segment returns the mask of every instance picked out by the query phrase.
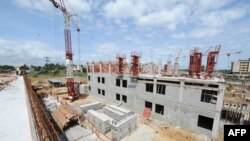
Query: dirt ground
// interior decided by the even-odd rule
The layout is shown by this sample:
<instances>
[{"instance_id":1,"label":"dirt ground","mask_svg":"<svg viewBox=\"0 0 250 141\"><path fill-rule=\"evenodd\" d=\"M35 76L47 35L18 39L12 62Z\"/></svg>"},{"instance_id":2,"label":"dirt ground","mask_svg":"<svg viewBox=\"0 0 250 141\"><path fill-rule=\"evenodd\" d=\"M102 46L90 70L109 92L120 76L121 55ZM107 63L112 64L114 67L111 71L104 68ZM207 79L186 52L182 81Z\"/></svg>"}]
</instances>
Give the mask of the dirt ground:
<instances>
[{"instance_id":1,"label":"dirt ground","mask_svg":"<svg viewBox=\"0 0 250 141\"><path fill-rule=\"evenodd\" d=\"M163 127L158 130L158 134L155 135L152 139L152 141L167 141L165 140L172 141L202 141L204 138L200 135L198 135L194 133L178 128L168 127Z\"/></svg>"},{"instance_id":2,"label":"dirt ground","mask_svg":"<svg viewBox=\"0 0 250 141\"><path fill-rule=\"evenodd\" d=\"M9 86L9 83L18 78L13 74L8 74L10 73L6 74L0 74L0 90L4 89L8 84Z\"/></svg>"},{"instance_id":3,"label":"dirt ground","mask_svg":"<svg viewBox=\"0 0 250 141\"><path fill-rule=\"evenodd\" d=\"M160 123L145 121L147 122L142 121L139 116L138 123L137 121L138 126L137 130L130 135L124 138L123 141L134 141L135 139L138 141L204 141L206 136L193 133L183 129L164 125L161 126Z\"/></svg>"}]
</instances>

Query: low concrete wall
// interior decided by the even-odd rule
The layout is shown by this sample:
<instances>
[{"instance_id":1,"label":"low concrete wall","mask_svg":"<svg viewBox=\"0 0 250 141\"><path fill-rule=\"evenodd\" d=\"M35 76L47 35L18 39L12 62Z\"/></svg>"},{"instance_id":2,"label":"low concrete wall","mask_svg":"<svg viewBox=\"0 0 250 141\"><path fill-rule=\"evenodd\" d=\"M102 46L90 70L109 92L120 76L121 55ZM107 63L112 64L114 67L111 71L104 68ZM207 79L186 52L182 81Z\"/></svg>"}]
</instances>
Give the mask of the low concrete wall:
<instances>
[{"instance_id":1,"label":"low concrete wall","mask_svg":"<svg viewBox=\"0 0 250 141\"><path fill-rule=\"evenodd\" d=\"M102 106L101 102L94 102L96 103L92 103L81 105L78 106L81 111L83 114L87 113L87 111L92 109L93 110L97 110L102 108Z\"/></svg>"},{"instance_id":2,"label":"low concrete wall","mask_svg":"<svg viewBox=\"0 0 250 141\"><path fill-rule=\"evenodd\" d=\"M112 119L106 115L102 113L99 113L93 110L88 110L87 115L88 116L86 116L89 121L102 133L104 134L111 130L111 124L110 124Z\"/></svg>"},{"instance_id":3,"label":"low concrete wall","mask_svg":"<svg viewBox=\"0 0 250 141\"><path fill-rule=\"evenodd\" d=\"M105 114L114 119L114 120L118 120L119 119L126 114L122 112L109 107L105 107L104 110L104 114Z\"/></svg>"},{"instance_id":4,"label":"low concrete wall","mask_svg":"<svg viewBox=\"0 0 250 141\"><path fill-rule=\"evenodd\" d=\"M133 115L127 115L129 116L125 117L121 120L115 123L112 123L111 128L112 139L116 141L120 141L123 138L130 134L135 130L137 126L136 127L137 118L135 114L131 114Z\"/></svg>"}]
</instances>

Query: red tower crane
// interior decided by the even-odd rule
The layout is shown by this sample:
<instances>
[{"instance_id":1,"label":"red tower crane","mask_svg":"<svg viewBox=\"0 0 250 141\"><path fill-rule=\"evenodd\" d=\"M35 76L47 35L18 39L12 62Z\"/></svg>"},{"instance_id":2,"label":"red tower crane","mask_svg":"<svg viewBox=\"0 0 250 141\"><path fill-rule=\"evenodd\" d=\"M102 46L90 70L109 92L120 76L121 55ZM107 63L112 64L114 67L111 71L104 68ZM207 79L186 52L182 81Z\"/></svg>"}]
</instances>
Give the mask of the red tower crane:
<instances>
[{"instance_id":1,"label":"red tower crane","mask_svg":"<svg viewBox=\"0 0 250 141\"><path fill-rule=\"evenodd\" d=\"M76 29L79 33L80 30L77 24L73 18L72 17L73 15L68 12L66 8L63 0L60 0L60 4L58 3L54 0L48 0L55 6L53 7L57 8L63 13L65 21L65 27L64 31L65 41L66 57L66 61L67 77L67 86L69 99L73 100L78 98L79 96L79 94L75 91L74 84L73 74L72 53L71 33L70 30L70 21L72 21L72 22L76 28Z\"/></svg>"}]
</instances>

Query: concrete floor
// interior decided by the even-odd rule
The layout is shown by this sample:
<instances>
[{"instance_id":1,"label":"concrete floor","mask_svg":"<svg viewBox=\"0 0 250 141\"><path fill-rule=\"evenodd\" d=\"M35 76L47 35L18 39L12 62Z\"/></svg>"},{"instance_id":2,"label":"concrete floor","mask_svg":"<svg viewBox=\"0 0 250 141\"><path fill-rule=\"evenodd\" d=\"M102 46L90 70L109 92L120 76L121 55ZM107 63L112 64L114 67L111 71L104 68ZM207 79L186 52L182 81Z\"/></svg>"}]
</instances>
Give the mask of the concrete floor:
<instances>
[{"instance_id":1,"label":"concrete floor","mask_svg":"<svg viewBox=\"0 0 250 141\"><path fill-rule=\"evenodd\" d=\"M69 129L65 132L66 135L70 141L77 141L75 140L80 141L100 141L97 137L90 129L86 129L78 125L76 126L75 126Z\"/></svg>"},{"instance_id":2,"label":"concrete floor","mask_svg":"<svg viewBox=\"0 0 250 141\"><path fill-rule=\"evenodd\" d=\"M11 82L9 86L0 91L0 118L1 116L0 123L0 127L1 125L0 132L0 140L3 141L32 141L30 126L28 112L26 98L24 82L22 77L18 77L18 79Z\"/></svg>"}]
</instances>

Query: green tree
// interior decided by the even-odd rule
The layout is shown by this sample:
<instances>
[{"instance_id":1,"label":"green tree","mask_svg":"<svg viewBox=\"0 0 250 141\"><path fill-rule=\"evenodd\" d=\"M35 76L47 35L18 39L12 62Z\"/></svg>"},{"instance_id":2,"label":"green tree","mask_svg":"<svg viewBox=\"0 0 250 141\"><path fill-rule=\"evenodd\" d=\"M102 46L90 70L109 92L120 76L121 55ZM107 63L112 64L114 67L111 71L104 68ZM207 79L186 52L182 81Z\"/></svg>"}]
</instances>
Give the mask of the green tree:
<instances>
[{"instance_id":1,"label":"green tree","mask_svg":"<svg viewBox=\"0 0 250 141\"><path fill-rule=\"evenodd\" d=\"M22 66L20 66L20 70L29 70L29 67L25 64Z\"/></svg>"}]
</instances>

